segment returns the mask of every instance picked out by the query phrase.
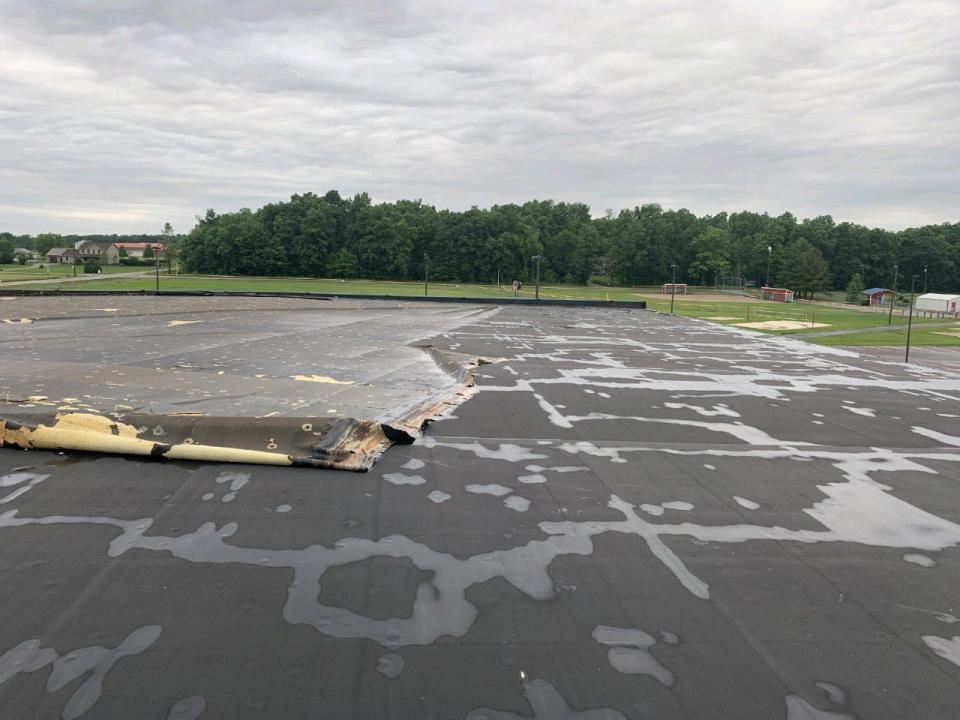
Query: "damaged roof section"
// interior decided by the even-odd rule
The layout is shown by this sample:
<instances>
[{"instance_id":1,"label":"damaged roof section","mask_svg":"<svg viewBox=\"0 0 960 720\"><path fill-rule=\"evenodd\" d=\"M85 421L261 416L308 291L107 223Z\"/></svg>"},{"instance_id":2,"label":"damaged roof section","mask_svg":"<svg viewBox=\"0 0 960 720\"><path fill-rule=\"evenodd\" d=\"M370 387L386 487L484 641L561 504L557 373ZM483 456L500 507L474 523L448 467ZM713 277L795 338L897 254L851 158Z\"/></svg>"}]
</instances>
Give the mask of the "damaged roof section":
<instances>
[{"instance_id":1,"label":"damaged roof section","mask_svg":"<svg viewBox=\"0 0 960 720\"><path fill-rule=\"evenodd\" d=\"M167 298L135 297L107 309L99 298L76 298L67 309L59 298L16 298L5 307L35 321L0 332L3 354L0 377L0 443L25 449L73 450L190 460L365 470L394 442L411 442L422 426L469 395L473 383L465 359L415 346L430 336L494 311L478 308L262 298Z\"/></svg>"}]
</instances>

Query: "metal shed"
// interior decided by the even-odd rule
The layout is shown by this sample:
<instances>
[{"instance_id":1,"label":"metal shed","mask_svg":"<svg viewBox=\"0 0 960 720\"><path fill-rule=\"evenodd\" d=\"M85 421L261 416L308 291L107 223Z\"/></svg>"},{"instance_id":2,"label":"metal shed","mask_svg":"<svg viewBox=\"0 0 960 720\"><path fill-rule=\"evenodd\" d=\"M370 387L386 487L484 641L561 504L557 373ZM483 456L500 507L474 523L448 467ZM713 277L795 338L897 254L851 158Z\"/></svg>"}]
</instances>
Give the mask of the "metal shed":
<instances>
[{"instance_id":1,"label":"metal shed","mask_svg":"<svg viewBox=\"0 0 960 720\"><path fill-rule=\"evenodd\" d=\"M960 294L927 293L917 297L914 305L915 309L918 313L930 313L940 315L953 315L955 318L960 312Z\"/></svg>"}]
</instances>

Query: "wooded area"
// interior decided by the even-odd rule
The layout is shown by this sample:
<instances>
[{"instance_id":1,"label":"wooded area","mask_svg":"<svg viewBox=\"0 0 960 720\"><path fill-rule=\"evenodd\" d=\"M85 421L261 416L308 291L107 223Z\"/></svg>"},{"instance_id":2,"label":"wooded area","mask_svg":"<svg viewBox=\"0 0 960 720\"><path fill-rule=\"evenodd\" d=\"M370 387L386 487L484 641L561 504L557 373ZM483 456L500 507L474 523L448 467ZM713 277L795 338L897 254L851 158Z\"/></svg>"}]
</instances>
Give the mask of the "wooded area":
<instances>
[{"instance_id":1,"label":"wooded area","mask_svg":"<svg viewBox=\"0 0 960 720\"><path fill-rule=\"evenodd\" d=\"M769 280L807 297L818 291L846 288L856 273L865 287L893 285L894 265L899 265L900 288L915 274L922 278L926 266L928 290L960 289L960 223L932 225L895 232L846 222L837 223L828 215L800 221L788 212L776 217L754 212L697 216L685 209L667 210L653 203L594 219L587 204L539 201L457 211L439 210L418 200L374 204L365 192L346 199L335 190L320 196L309 192L259 209L218 214L211 209L179 243L182 269L202 273L422 280L425 254L429 257L430 277L440 281L483 282L531 280L534 255L543 255L542 280L549 283L585 283L595 275L619 285L648 285L670 281L673 264L677 264L677 281L712 285L718 274L738 275L759 285ZM155 240L160 236L129 236L129 240ZM64 236L60 242L73 243L73 236Z\"/></svg>"}]
</instances>

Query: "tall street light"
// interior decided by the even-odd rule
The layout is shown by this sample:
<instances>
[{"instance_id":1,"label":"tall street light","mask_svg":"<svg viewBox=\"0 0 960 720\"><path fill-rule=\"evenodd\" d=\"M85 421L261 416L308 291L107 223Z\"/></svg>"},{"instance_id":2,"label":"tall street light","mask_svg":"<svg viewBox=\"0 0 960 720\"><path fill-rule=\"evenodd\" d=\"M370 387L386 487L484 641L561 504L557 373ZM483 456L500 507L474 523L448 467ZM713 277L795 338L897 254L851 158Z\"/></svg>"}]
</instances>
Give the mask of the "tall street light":
<instances>
[{"instance_id":1,"label":"tall street light","mask_svg":"<svg viewBox=\"0 0 960 720\"><path fill-rule=\"evenodd\" d=\"M536 255L531 258L536 263L535 278L536 283L535 286L535 298L539 301L540 283L540 270L541 262L543 259L543 255Z\"/></svg>"},{"instance_id":2,"label":"tall street light","mask_svg":"<svg viewBox=\"0 0 960 720\"><path fill-rule=\"evenodd\" d=\"M923 293L926 294L927 292L927 280L928 268L925 264L924 269L924 274Z\"/></svg>"},{"instance_id":3,"label":"tall street light","mask_svg":"<svg viewBox=\"0 0 960 720\"><path fill-rule=\"evenodd\" d=\"M425 251L424 256L424 274L425 278L424 287L424 295L427 296L428 295L429 275L429 260L428 255Z\"/></svg>"},{"instance_id":4,"label":"tall street light","mask_svg":"<svg viewBox=\"0 0 960 720\"><path fill-rule=\"evenodd\" d=\"M160 243L155 244L155 267L156 289L156 294L159 294L160 290L159 278L160 274Z\"/></svg>"},{"instance_id":5,"label":"tall street light","mask_svg":"<svg viewBox=\"0 0 960 720\"><path fill-rule=\"evenodd\" d=\"M913 275L911 281L911 295L908 322L908 329L906 341L905 362L909 363L909 358L911 334L914 299L915 285L916 275Z\"/></svg>"},{"instance_id":6,"label":"tall street light","mask_svg":"<svg viewBox=\"0 0 960 720\"><path fill-rule=\"evenodd\" d=\"M892 318L893 310L897 293L896 289L897 287L898 265L894 264L894 269L893 294L891 297L891 301L889 313L888 318L888 326L892 324Z\"/></svg>"},{"instance_id":7,"label":"tall street light","mask_svg":"<svg viewBox=\"0 0 960 720\"><path fill-rule=\"evenodd\" d=\"M671 298L670 314L673 315L674 313L675 289L676 289L676 276L677 264L671 264L672 271Z\"/></svg>"},{"instance_id":8,"label":"tall street light","mask_svg":"<svg viewBox=\"0 0 960 720\"><path fill-rule=\"evenodd\" d=\"M770 288L770 273L772 257L772 251L773 249L771 245L767 246L768 255L768 259L766 277L766 286Z\"/></svg>"}]
</instances>

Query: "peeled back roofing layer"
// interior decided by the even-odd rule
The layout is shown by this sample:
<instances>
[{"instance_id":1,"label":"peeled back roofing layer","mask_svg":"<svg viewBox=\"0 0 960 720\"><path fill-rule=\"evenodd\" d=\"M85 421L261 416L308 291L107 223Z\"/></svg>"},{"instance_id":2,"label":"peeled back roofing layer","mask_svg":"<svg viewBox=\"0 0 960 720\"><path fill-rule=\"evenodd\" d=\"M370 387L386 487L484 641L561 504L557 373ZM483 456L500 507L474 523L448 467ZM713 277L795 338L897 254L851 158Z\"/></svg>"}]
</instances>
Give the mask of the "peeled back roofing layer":
<instances>
[{"instance_id":1,"label":"peeled back roofing layer","mask_svg":"<svg viewBox=\"0 0 960 720\"><path fill-rule=\"evenodd\" d=\"M379 422L340 418L256 418L130 414L124 416L122 421L98 414L70 412L25 415L16 419L0 419L0 444L25 449L71 450L209 462L258 464L366 471L392 443L412 443L413 434Z\"/></svg>"},{"instance_id":2,"label":"peeled back roofing layer","mask_svg":"<svg viewBox=\"0 0 960 720\"><path fill-rule=\"evenodd\" d=\"M66 308L61 298L15 298L7 303L10 315L46 321L1 331L5 345L0 364L0 443L10 447L123 454L187 460L366 470L393 442L411 442L423 425L466 398L474 381L460 359L413 345L493 310L488 309L325 302L272 298L160 298L136 297L108 308L95 298L74 298Z\"/></svg>"}]
</instances>

